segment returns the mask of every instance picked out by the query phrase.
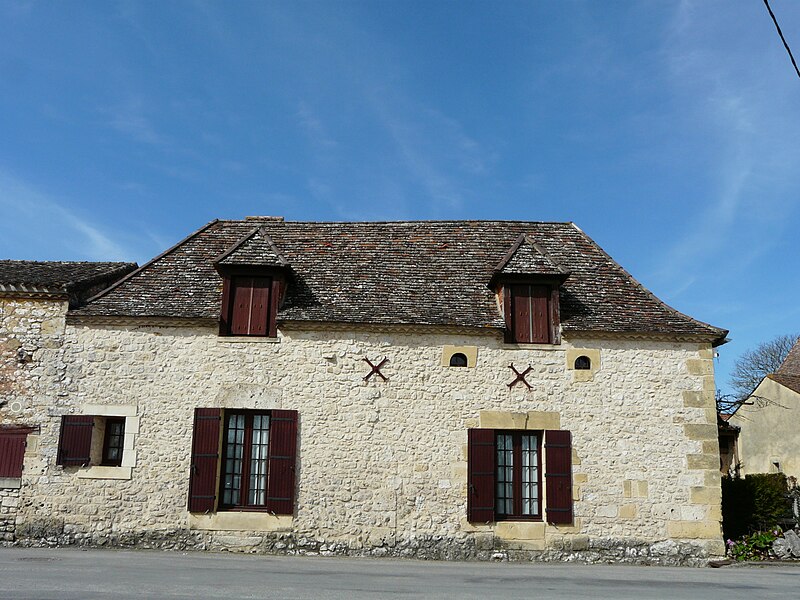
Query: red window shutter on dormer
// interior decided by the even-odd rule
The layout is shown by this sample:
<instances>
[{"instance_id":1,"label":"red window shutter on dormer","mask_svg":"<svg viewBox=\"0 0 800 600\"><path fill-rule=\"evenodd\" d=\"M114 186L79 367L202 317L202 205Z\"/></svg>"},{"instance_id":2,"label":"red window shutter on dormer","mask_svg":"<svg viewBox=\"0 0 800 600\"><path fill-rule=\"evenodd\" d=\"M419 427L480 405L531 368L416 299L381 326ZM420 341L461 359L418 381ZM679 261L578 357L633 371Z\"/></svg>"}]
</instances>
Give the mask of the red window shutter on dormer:
<instances>
[{"instance_id":1,"label":"red window shutter on dormer","mask_svg":"<svg viewBox=\"0 0 800 600\"><path fill-rule=\"evenodd\" d=\"M90 462L92 432L94 424L94 416L63 415L62 417L57 460L57 464L64 466L87 466Z\"/></svg>"},{"instance_id":2,"label":"red window shutter on dormer","mask_svg":"<svg viewBox=\"0 0 800 600\"><path fill-rule=\"evenodd\" d=\"M298 412L293 410L272 410L270 417L268 481L266 506L268 510L276 514L293 515L295 488L296 454Z\"/></svg>"},{"instance_id":3,"label":"red window shutter on dormer","mask_svg":"<svg viewBox=\"0 0 800 600\"><path fill-rule=\"evenodd\" d=\"M573 520L572 476L572 461L571 432L561 430L546 430L545 435L545 453L546 505L547 522L557 524L570 524Z\"/></svg>"},{"instance_id":4,"label":"red window shutter on dormer","mask_svg":"<svg viewBox=\"0 0 800 600\"><path fill-rule=\"evenodd\" d=\"M231 282L231 303L230 334L235 335L255 335L266 336L269 330L270 304L270 293L272 285L272 277L235 277Z\"/></svg>"},{"instance_id":5,"label":"red window shutter on dormer","mask_svg":"<svg viewBox=\"0 0 800 600\"><path fill-rule=\"evenodd\" d=\"M219 456L221 413L221 409L215 408L196 408L195 412L189 484L189 492L188 511L193 512L206 512L215 510L217 490L217 476Z\"/></svg>"},{"instance_id":6,"label":"red window shutter on dormer","mask_svg":"<svg viewBox=\"0 0 800 600\"><path fill-rule=\"evenodd\" d=\"M512 322L514 341L518 343L551 343L551 313L550 304L551 288L547 285L515 284L509 286L511 295Z\"/></svg>"},{"instance_id":7,"label":"red window shutter on dormer","mask_svg":"<svg viewBox=\"0 0 800 600\"><path fill-rule=\"evenodd\" d=\"M468 499L467 506L469 522L482 523L495 521L495 431L490 429L468 429L468 484L467 489Z\"/></svg>"}]
</instances>

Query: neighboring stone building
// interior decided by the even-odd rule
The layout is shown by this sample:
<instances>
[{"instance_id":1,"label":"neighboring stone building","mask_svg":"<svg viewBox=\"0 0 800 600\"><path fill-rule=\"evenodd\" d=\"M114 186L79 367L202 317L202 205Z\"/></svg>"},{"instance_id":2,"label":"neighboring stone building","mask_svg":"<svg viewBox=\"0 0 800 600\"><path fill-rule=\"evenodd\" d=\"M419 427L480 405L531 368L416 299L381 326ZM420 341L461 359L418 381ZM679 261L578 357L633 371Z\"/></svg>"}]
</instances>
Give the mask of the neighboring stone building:
<instances>
[{"instance_id":1,"label":"neighboring stone building","mask_svg":"<svg viewBox=\"0 0 800 600\"><path fill-rule=\"evenodd\" d=\"M52 385L15 420L36 430L37 450L26 452L15 538L20 543L102 544L267 552L466 558L608 560L691 565L724 552L720 530L720 481L712 354L727 332L682 315L655 298L572 223L486 222L304 223L266 217L212 222L69 314L56 364L31 363L52 372Z\"/></svg>"},{"instance_id":2,"label":"neighboring stone building","mask_svg":"<svg viewBox=\"0 0 800 600\"><path fill-rule=\"evenodd\" d=\"M69 307L77 307L85 300L136 268L134 263L44 262L0 260L0 542L13 539L24 458L30 469L39 463L38 434L43 415L65 393L63 375L65 367L62 358L66 314ZM34 481L38 473L34 472L29 481Z\"/></svg>"},{"instance_id":3,"label":"neighboring stone building","mask_svg":"<svg viewBox=\"0 0 800 600\"><path fill-rule=\"evenodd\" d=\"M800 339L798 339L784 361L776 372L765 377L744 404L740 406L728 422L740 428L737 447L741 473L745 474L779 472L800 479Z\"/></svg>"}]
</instances>

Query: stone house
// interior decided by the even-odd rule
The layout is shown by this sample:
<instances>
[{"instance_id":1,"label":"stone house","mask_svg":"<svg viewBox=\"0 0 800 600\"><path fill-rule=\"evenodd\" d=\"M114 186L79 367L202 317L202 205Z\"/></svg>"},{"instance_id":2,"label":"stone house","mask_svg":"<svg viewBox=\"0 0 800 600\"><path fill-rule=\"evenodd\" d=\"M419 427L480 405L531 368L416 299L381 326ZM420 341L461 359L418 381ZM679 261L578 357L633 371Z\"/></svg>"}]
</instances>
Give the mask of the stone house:
<instances>
[{"instance_id":1,"label":"stone house","mask_svg":"<svg viewBox=\"0 0 800 600\"><path fill-rule=\"evenodd\" d=\"M742 406L727 420L740 430L736 447L741 474L780 472L800 480L800 395L800 339L798 339L777 371L765 377Z\"/></svg>"},{"instance_id":2,"label":"stone house","mask_svg":"<svg viewBox=\"0 0 800 600\"><path fill-rule=\"evenodd\" d=\"M42 419L41 411L53 403L63 389L58 376L63 368L60 359L63 348L66 316L69 306L74 308L137 267L132 263L62 262L44 262L0 260L0 542L13 540L24 458L31 466L37 463L38 449L36 445Z\"/></svg>"},{"instance_id":3,"label":"stone house","mask_svg":"<svg viewBox=\"0 0 800 600\"><path fill-rule=\"evenodd\" d=\"M101 544L308 554L386 555L436 558L613 560L662 564L697 564L724 551L720 530L720 481L712 354L727 332L685 316L659 301L572 223L474 221L361 223L284 222L281 218L255 217L240 221L215 220L67 314L58 351L40 366L47 372L46 393L32 397L21 413L0 412L4 420L29 428L13 535L17 543Z\"/></svg>"}]
</instances>

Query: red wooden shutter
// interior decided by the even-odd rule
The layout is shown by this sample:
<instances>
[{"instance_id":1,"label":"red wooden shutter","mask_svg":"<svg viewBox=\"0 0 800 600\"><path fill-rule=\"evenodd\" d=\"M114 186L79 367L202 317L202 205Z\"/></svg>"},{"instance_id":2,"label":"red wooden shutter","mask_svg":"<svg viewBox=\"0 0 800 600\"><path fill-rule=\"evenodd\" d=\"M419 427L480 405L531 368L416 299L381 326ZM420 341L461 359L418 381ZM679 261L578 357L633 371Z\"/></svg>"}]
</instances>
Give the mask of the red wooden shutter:
<instances>
[{"instance_id":1,"label":"red wooden shutter","mask_svg":"<svg viewBox=\"0 0 800 600\"><path fill-rule=\"evenodd\" d=\"M514 334L514 340L519 343L530 343L532 340L532 335L530 286L526 285L511 285L512 299L512 307Z\"/></svg>"},{"instance_id":2,"label":"red wooden shutter","mask_svg":"<svg viewBox=\"0 0 800 600\"><path fill-rule=\"evenodd\" d=\"M94 416L86 416L64 415L62 418L57 459L57 464L65 466L84 466L90 463L92 433L94 424Z\"/></svg>"},{"instance_id":3,"label":"red wooden shutter","mask_svg":"<svg viewBox=\"0 0 800 600\"><path fill-rule=\"evenodd\" d=\"M298 412L293 410L272 410L270 420L269 455L267 498L266 506L268 510L276 514L293 514L294 508L297 432Z\"/></svg>"},{"instance_id":4,"label":"red wooden shutter","mask_svg":"<svg viewBox=\"0 0 800 600\"><path fill-rule=\"evenodd\" d=\"M0 429L0 478L18 478L22 477L23 462L28 429L16 429L6 430Z\"/></svg>"},{"instance_id":5,"label":"red wooden shutter","mask_svg":"<svg viewBox=\"0 0 800 600\"><path fill-rule=\"evenodd\" d=\"M467 505L469 521L479 523L491 522L495 521L495 433L493 429L468 429L468 500Z\"/></svg>"},{"instance_id":6,"label":"red wooden shutter","mask_svg":"<svg viewBox=\"0 0 800 600\"><path fill-rule=\"evenodd\" d=\"M219 335L226 336L231 334L231 278L226 275L223 280L220 320Z\"/></svg>"},{"instance_id":7,"label":"red wooden shutter","mask_svg":"<svg viewBox=\"0 0 800 600\"><path fill-rule=\"evenodd\" d=\"M197 408L195 411L189 485L188 511L193 512L210 512L215 510L217 490L217 476L219 457L221 414L221 409L215 408Z\"/></svg>"},{"instance_id":8,"label":"red wooden shutter","mask_svg":"<svg viewBox=\"0 0 800 600\"><path fill-rule=\"evenodd\" d=\"M549 300L550 290L549 286L541 285L531 286L531 321L532 325L531 332L531 341L535 343L550 343L550 321Z\"/></svg>"},{"instance_id":9,"label":"red wooden shutter","mask_svg":"<svg viewBox=\"0 0 800 600\"><path fill-rule=\"evenodd\" d=\"M253 278L247 277L237 277L232 280L231 284L233 289L232 294L231 320L230 329L232 335L248 335L249 326L251 303L253 288Z\"/></svg>"},{"instance_id":10,"label":"red wooden shutter","mask_svg":"<svg viewBox=\"0 0 800 600\"><path fill-rule=\"evenodd\" d=\"M250 320L247 335L255 335L266 336L268 332L268 318L270 310L270 298L271 278L258 277L252 279L252 294Z\"/></svg>"},{"instance_id":11,"label":"red wooden shutter","mask_svg":"<svg viewBox=\"0 0 800 600\"><path fill-rule=\"evenodd\" d=\"M549 430L545 432L545 450L546 506L547 522L557 524L571 524L573 519L572 479L571 481L572 463L571 435L570 431Z\"/></svg>"}]
</instances>

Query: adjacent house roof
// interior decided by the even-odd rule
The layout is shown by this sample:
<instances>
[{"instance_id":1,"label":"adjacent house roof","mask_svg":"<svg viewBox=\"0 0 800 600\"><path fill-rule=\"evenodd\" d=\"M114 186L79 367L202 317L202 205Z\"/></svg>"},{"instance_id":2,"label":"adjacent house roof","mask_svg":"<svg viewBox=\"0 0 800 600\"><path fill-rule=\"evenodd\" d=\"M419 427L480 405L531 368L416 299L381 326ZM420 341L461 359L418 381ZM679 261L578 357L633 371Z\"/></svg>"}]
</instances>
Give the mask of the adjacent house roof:
<instances>
[{"instance_id":1,"label":"adjacent house roof","mask_svg":"<svg viewBox=\"0 0 800 600\"><path fill-rule=\"evenodd\" d=\"M215 269L215 261L233 259L239 254L288 264L291 275L286 298L278 314L279 321L305 321L386 324L430 324L502 329L504 325L494 291L489 286L499 267L521 272L570 274L561 288L561 321L564 331L675 334L697 336L719 344L728 332L683 315L657 299L572 223L497 221L386 222L323 223L319 222L286 222L275 220L213 221L121 281L72 314L88 317L160 317L218 319L221 301L222 279Z\"/></svg>"},{"instance_id":2,"label":"adjacent house roof","mask_svg":"<svg viewBox=\"0 0 800 600\"><path fill-rule=\"evenodd\" d=\"M84 262L0 260L0 293L23 295L43 295L68 296L71 303L75 303L104 288L137 268L137 263L113 262Z\"/></svg>"},{"instance_id":3,"label":"adjacent house roof","mask_svg":"<svg viewBox=\"0 0 800 600\"><path fill-rule=\"evenodd\" d=\"M771 379L795 392L800 393L800 337L798 339L776 372L767 376Z\"/></svg>"}]
</instances>

